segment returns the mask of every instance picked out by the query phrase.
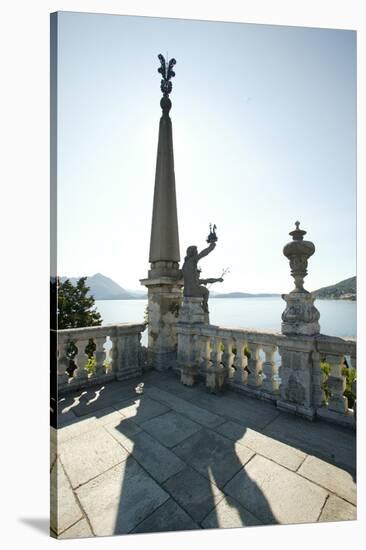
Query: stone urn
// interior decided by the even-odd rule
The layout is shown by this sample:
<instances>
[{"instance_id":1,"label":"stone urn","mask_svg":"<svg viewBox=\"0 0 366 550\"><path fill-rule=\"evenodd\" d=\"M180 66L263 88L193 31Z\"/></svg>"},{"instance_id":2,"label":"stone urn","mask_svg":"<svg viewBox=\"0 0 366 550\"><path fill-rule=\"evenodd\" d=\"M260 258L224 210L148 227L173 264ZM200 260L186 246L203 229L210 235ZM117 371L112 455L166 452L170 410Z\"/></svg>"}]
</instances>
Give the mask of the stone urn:
<instances>
[{"instance_id":1,"label":"stone urn","mask_svg":"<svg viewBox=\"0 0 366 550\"><path fill-rule=\"evenodd\" d=\"M315 298L313 294L304 289L304 279L307 274L308 259L315 253L315 245L310 241L303 240L306 231L299 228L300 222L296 221L295 224L296 229L289 233L293 240L286 244L283 250L283 254L288 258L291 270L291 274L294 279L295 287L289 294L283 294L282 297L286 302L287 306L282 315L282 333L287 334L291 334L312 335L319 334L320 329L319 322L320 314L314 305Z\"/></svg>"}]
</instances>

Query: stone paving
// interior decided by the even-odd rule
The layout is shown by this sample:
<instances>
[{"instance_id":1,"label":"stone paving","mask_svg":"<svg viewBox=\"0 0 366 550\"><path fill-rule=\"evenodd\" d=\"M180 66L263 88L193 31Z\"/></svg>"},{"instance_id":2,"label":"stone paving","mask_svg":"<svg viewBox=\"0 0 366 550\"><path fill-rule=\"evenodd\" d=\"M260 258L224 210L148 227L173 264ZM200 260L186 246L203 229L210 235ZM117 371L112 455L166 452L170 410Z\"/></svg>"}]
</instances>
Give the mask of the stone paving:
<instances>
[{"instance_id":1,"label":"stone paving","mask_svg":"<svg viewBox=\"0 0 366 550\"><path fill-rule=\"evenodd\" d=\"M51 469L53 509L51 520L51 534L60 538L77 538L118 534L298 523L351 520L356 519L356 445L354 432L322 421L311 422L278 411L273 404L228 392L218 396L209 394L201 384L190 388L181 385L176 375L151 372L131 381L115 382L66 395L59 403L59 430L51 429ZM145 383L143 395L137 395L134 388L141 381Z\"/></svg>"}]
</instances>

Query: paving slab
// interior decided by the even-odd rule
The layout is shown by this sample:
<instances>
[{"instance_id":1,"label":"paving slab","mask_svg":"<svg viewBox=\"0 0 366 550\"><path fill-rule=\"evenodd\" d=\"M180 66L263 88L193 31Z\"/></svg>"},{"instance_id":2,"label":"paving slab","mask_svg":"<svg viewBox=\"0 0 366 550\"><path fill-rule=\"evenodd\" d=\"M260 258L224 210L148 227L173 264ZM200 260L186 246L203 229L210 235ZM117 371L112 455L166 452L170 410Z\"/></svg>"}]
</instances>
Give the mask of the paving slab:
<instances>
[{"instance_id":1,"label":"paving slab","mask_svg":"<svg viewBox=\"0 0 366 550\"><path fill-rule=\"evenodd\" d=\"M86 519L84 517L74 525L62 533L57 539L65 539L86 538L94 536Z\"/></svg>"},{"instance_id":2,"label":"paving slab","mask_svg":"<svg viewBox=\"0 0 366 550\"><path fill-rule=\"evenodd\" d=\"M173 500L169 499L133 530L133 533L150 533L157 532L178 531L200 529L199 525L193 521L191 517Z\"/></svg>"},{"instance_id":3,"label":"paving slab","mask_svg":"<svg viewBox=\"0 0 366 550\"><path fill-rule=\"evenodd\" d=\"M127 449L137 461L158 483L162 483L172 476L186 467L185 463L173 453L145 432L139 432L134 438L132 445L126 447ZM125 445L126 441L121 443Z\"/></svg>"},{"instance_id":4,"label":"paving slab","mask_svg":"<svg viewBox=\"0 0 366 550\"><path fill-rule=\"evenodd\" d=\"M202 527L206 529L215 528L234 528L251 526L262 525L262 523L248 511L243 508L240 504L230 497L226 497L218 503L218 504L201 523Z\"/></svg>"},{"instance_id":5,"label":"paving slab","mask_svg":"<svg viewBox=\"0 0 366 550\"><path fill-rule=\"evenodd\" d=\"M138 464L133 458L129 457L126 461L114 467L77 489L77 495L91 523L94 533L99 536L105 536L130 532L140 523L151 514L170 497Z\"/></svg>"},{"instance_id":6,"label":"paving slab","mask_svg":"<svg viewBox=\"0 0 366 550\"><path fill-rule=\"evenodd\" d=\"M326 502L320 517L319 520L321 522L344 521L355 520L357 519L357 512L356 507L340 498L334 495L330 495Z\"/></svg>"},{"instance_id":7,"label":"paving slab","mask_svg":"<svg viewBox=\"0 0 366 550\"><path fill-rule=\"evenodd\" d=\"M74 488L86 482L127 458L128 452L107 433L102 426L97 429L83 433L78 437L67 440L63 444L59 446L59 451L61 460Z\"/></svg>"},{"instance_id":8,"label":"paving slab","mask_svg":"<svg viewBox=\"0 0 366 550\"><path fill-rule=\"evenodd\" d=\"M167 490L178 503L189 515L196 522L201 522L225 495L213 484L209 480L190 468L187 468L171 478L163 484L163 488Z\"/></svg>"},{"instance_id":9,"label":"paving slab","mask_svg":"<svg viewBox=\"0 0 366 550\"><path fill-rule=\"evenodd\" d=\"M125 418L129 418L133 420L136 424L140 425L144 422L150 419L160 415L168 411L169 407L157 401L152 399L145 395L135 398L133 402L127 406L123 407L119 407L117 403L115 406L120 414Z\"/></svg>"},{"instance_id":10,"label":"paving slab","mask_svg":"<svg viewBox=\"0 0 366 550\"><path fill-rule=\"evenodd\" d=\"M117 441L126 449L131 453L134 445L135 436L142 431L141 428L130 419L124 419L122 416L121 419L114 420L109 423L104 425L105 430Z\"/></svg>"},{"instance_id":11,"label":"paving slab","mask_svg":"<svg viewBox=\"0 0 366 550\"><path fill-rule=\"evenodd\" d=\"M353 504L356 504L357 495L356 494L356 484L351 474L346 471L313 456L308 456L298 471L299 474L327 489Z\"/></svg>"},{"instance_id":12,"label":"paving slab","mask_svg":"<svg viewBox=\"0 0 366 550\"><path fill-rule=\"evenodd\" d=\"M217 415L210 412L201 407L197 407L196 405L177 396L155 387L147 388L146 391L150 397L159 401L170 407L170 408L196 422L206 427L214 427L224 422L225 419L221 418Z\"/></svg>"},{"instance_id":13,"label":"paving slab","mask_svg":"<svg viewBox=\"0 0 366 550\"><path fill-rule=\"evenodd\" d=\"M248 397L239 395L229 391L221 395L216 395L203 391L198 391L194 393L187 394L187 399L198 406L206 409L219 416L223 417L227 420L233 420L253 429L259 428L263 428L277 417L279 413L274 404Z\"/></svg>"},{"instance_id":14,"label":"paving slab","mask_svg":"<svg viewBox=\"0 0 366 550\"><path fill-rule=\"evenodd\" d=\"M72 490L69 482L66 476L60 460L56 461L51 471L50 489L51 489L50 497L51 501L51 507L50 528L57 534L65 530L83 517L83 515L79 507Z\"/></svg>"},{"instance_id":15,"label":"paving slab","mask_svg":"<svg viewBox=\"0 0 366 550\"><path fill-rule=\"evenodd\" d=\"M260 454L294 471L296 471L305 459L307 455L303 452L293 447L283 443L249 428L246 428L239 424L229 421L228 422L216 428L216 431L232 440L249 448L255 452Z\"/></svg>"},{"instance_id":16,"label":"paving slab","mask_svg":"<svg viewBox=\"0 0 366 550\"><path fill-rule=\"evenodd\" d=\"M203 429L182 442L173 449L176 454L183 460L202 475L213 481L220 488L224 486L250 459L255 453L243 445L239 445L227 438L211 430Z\"/></svg>"},{"instance_id":17,"label":"paving slab","mask_svg":"<svg viewBox=\"0 0 366 550\"><path fill-rule=\"evenodd\" d=\"M297 448L308 454L315 455L343 467L347 468L350 472L354 473L356 469L356 442L355 433L348 429L318 420L310 422L297 416L293 416L282 412L277 418L264 429L264 433L281 441Z\"/></svg>"},{"instance_id":18,"label":"paving slab","mask_svg":"<svg viewBox=\"0 0 366 550\"><path fill-rule=\"evenodd\" d=\"M134 379L121 382L117 381L108 382L104 384L99 384L83 390L80 390L70 395L65 396L64 401L64 410L69 410L78 416L84 416L96 411L124 401L132 403L136 396L135 388L140 379Z\"/></svg>"},{"instance_id":19,"label":"paving slab","mask_svg":"<svg viewBox=\"0 0 366 550\"><path fill-rule=\"evenodd\" d=\"M99 427L98 422L94 415L84 419L77 419L71 424L62 428L57 428L57 445L59 446L63 443L68 440L79 436L83 433L93 430Z\"/></svg>"},{"instance_id":20,"label":"paving slab","mask_svg":"<svg viewBox=\"0 0 366 550\"><path fill-rule=\"evenodd\" d=\"M225 492L241 503L243 507L260 519L265 524L272 524L279 523L284 524L317 522L328 493L322 488L266 458L256 454L253 459L242 469L238 473L224 488Z\"/></svg>"},{"instance_id":21,"label":"paving slab","mask_svg":"<svg viewBox=\"0 0 366 550\"><path fill-rule=\"evenodd\" d=\"M201 425L196 423L174 411L170 411L162 415L147 421L141 424L142 429L147 432L164 445L169 448L173 447L182 441L198 431L201 430Z\"/></svg>"},{"instance_id":22,"label":"paving slab","mask_svg":"<svg viewBox=\"0 0 366 550\"><path fill-rule=\"evenodd\" d=\"M74 423L79 420L77 416L74 414L72 410L67 411L63 412L59 410L57 416L57 428L59 429Z\"/></svg>"}]
</instances>

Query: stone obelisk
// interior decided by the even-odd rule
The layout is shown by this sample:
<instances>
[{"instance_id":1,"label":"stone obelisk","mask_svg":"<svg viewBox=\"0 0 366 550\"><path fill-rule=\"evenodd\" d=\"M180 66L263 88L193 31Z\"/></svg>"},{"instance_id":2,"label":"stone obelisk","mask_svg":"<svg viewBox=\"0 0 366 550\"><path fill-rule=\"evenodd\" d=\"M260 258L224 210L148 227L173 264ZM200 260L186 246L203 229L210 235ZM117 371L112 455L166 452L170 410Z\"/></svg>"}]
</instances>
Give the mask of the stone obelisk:
<instances>
[{"instance_id":1,"label":"stone obelisk","mask_svg":"<svg viewBox=\"0 0 366 550\"><path fill-rule=\"evenodd\" d=\"M173 69L176 62L174 58L167 62L160 53L159 58L161 66L158 70L162 77L161 84L162 97L160 103L162 110L162 115L160 119L156 169L149 257L150 267L147 278L139 281L148 288L148 359L150 366L159 370L166 370L175 366L176 360L176 322L181 300L182 276L179 267L180 256L175 181L172 130L172 123L169 114L172 105L169 95L172 90L171 78L175 76Z\"/></svg>"}]
</instances>

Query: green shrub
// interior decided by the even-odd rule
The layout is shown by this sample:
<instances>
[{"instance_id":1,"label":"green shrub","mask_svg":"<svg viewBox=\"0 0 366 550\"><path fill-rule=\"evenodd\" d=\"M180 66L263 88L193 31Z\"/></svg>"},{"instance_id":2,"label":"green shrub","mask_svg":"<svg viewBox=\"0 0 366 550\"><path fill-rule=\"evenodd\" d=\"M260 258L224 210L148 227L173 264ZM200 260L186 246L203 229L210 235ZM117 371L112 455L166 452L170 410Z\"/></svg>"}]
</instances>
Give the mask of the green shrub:
<instances>
[{"instance_id":1,"label":"green shrub","mask_svg":"<svg viewBox=\"0 0 366 550\"><path fill-rule=\"evenodd\" d=\"M356 397L352 391L352 384L356 377L356 369L352 367L348 367L344 366L342 369L342 375L346 377L346 388L343 395L348 398L348 407L353 408ZM321 386L325 394L325 403L323 404L328 404L330 397L330 391L328 385L328 380L331 370L331 365L324 360L320 361L320 367L323 372L325 376Z\"/></svg>"}]
</instances>

